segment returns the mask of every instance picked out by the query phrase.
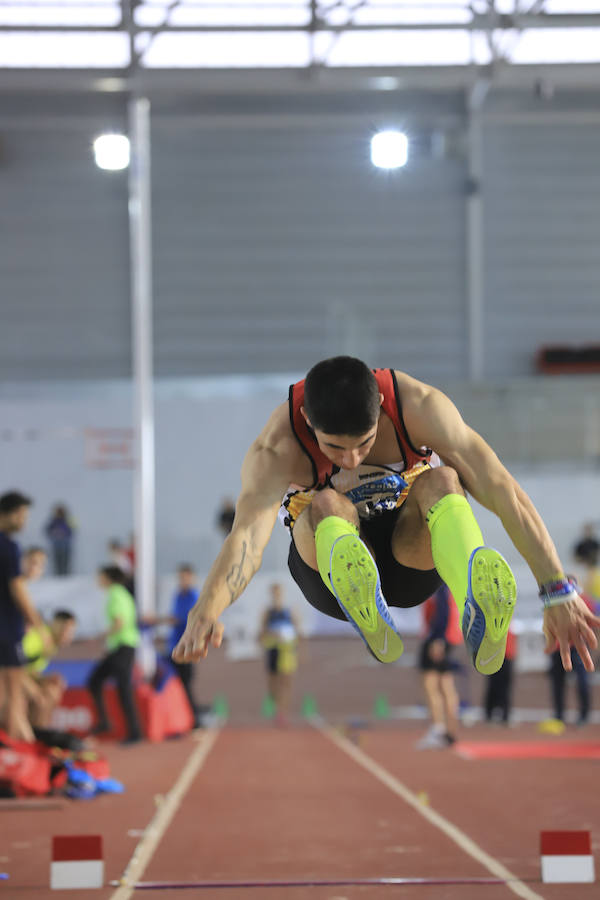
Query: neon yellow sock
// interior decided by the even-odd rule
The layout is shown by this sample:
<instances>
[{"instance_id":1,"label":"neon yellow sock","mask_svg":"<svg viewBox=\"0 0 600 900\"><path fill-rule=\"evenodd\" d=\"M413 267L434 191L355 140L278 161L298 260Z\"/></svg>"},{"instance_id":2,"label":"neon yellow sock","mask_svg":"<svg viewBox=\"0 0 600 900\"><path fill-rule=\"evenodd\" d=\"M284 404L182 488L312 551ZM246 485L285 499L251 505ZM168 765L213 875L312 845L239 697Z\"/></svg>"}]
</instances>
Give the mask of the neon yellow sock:
<instances>
[{"instance_id":1,"label":"neon yellow sock","mask_svg":"<svg viewBox=\"0 0 600 900\"><path fill-rule=\"evenodd\" d=\"M359 530L354 524L338 516L332 515L325 518L319 522L315 531L315 537L317 561L319 572L328 589L332 590L329 575L331 549L335 540L344 535L359 535Z\"/></svg>"},{"instance_id":2,"label":"neon yellow sock","mask_svg":"<svg viewBox=\"0 0 600 900\"><path fill-rule=\"evenodd\" d=\"M484 545L483 536L468 502L462 494L448 494L431 507L426 517L431 536L432 555L437 571L450 590L458 607L461 618L468 589L468 565L470 556L473 550Z\"/></svg>"}]
</instances>

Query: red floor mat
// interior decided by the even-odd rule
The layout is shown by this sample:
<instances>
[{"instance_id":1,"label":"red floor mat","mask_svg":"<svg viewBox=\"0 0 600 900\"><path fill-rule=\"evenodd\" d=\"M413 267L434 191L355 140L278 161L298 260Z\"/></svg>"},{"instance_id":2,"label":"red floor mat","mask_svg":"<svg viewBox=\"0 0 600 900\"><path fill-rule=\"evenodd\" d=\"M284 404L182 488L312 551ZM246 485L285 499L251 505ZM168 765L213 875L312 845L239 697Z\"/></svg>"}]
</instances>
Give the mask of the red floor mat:
<instances>
[{"instance_id":1,"label":"red floor mat","mask_svg":"<svg viewBox=\"0 0 600 900\"><path fill-rule=\"evenodd\" d=\"M454 746L455 752L467 759L600 759L600 743L594 742L581 742L571 741L553 742L541 741L513 742L460 742Z\"/></svg>"}]
</instances>

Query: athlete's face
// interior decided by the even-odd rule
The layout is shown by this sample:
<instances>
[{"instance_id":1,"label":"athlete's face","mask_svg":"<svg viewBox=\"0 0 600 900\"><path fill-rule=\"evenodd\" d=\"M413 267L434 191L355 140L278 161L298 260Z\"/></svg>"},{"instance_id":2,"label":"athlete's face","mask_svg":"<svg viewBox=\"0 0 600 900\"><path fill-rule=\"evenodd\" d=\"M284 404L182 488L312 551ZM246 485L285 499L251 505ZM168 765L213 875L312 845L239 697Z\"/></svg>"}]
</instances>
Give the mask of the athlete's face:
<instances>
[{"instance_id":1,"label":"athlete's face","mask_svg":"<svg viewBox=\"0 0 600 900\"><path fill-rule=\"evenodd\" d=\"M355 469L364 461L374 444L377 436L377 422L369 431L362 435L358 436L331 435L315 429L314 433L321 451L338 467L349 470Z\"/></svg>"},{"instance_id":2,"label":"athlete's face","mask_svg":"<svg viewBox=\"0 0 600 900\"><path fill-rule=\"evenodd\" d=\"M313 427L303 406L301 412L308 426L312 429L321 450L337 467L345 469L356 469L368 455L375 442L378 430L379 418L369 430L360 436L338 435L329 434ZM384 396L380 394L380 406L383 402Z\"/></svg>"}]
</instances>

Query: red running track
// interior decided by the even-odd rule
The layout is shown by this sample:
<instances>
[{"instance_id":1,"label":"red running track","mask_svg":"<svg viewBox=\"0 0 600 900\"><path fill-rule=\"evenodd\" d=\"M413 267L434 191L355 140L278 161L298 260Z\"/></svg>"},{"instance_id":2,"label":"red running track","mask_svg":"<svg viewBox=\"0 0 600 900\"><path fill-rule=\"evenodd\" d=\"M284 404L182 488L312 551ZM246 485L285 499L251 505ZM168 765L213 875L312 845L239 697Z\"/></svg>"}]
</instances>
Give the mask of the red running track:
<instances>
[{"instance_id":1,"label":"red running track","mask_svg":"<svg viewBox=\"0 0 600 900\"><path fill-rule=\"evenodd\" d=\"M359 748L307 726L288 730L225 727L177 803L172 803L172 819L157 825L165 830L136 881L156 883L256 882L257 887L244 887L148 891L108 888L93 893L99 900L157 896L171 900L192 896L237 900L313 898L317 900L353 900L357 898L407 898L422 900L505 900L519 896L549 900L586 900L598 897L598 885L553 886L539 884L538 833L543 829L590 829L596 842L600 834L596 789L597 763L589 760L466 760L451 751L418 752L413 748L419 732L412 726L362 732ZM44 812L11 813L11 821L28 822L35 859L27 871L10 861L0 864L0 870L11 870L11 881L0 884L0 895L21 900L60 896L48 890L46 844L51 833L102 833L105 840L108 879L117 879L125 870L137 842L130 830L146 827L157 810L154 794L168 794L199 745L191 738L169 744L139 746L126 751L115 748L114 773L128 784L128 794ZM517 880L506 883L484 862L490 859ZM364 883L398 878L432 883ZM148 847L148 828L137 856ZM0 815L0 835L7 820L4 811ZM307 881L327 883L308 887ZM88 896L70 891L69 897ZM476 845L474 857L469 837Z\"/></svg>"}]
</instances>

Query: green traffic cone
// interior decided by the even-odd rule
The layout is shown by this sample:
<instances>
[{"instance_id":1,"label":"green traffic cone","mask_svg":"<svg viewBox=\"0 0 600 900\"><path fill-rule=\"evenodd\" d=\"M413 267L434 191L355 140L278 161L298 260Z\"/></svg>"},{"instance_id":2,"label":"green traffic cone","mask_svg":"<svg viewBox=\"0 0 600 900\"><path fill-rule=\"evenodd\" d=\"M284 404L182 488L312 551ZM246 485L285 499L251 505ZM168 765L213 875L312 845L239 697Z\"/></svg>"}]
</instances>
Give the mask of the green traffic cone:
<instances>
[{"instance_id":1,"label":"green traffic cone","mask_svg":"<svg viewBox=\"0 0 600 900\"><path fill-rule=\"evenodd\" d=\"M266 695L263 700L261 709L261 713L264 718L271 719L275 716L276 712L276 703L271 695Z\"/></svg>"},{"instance_id":2,"label":"green traffic cone","mask_svg":"<svg viewBox=\"0 0 600 900\"><path fill-rule=\"evenodd\" d=\"M318 713L316 701L313 695L306 694L308 695L304 695L302 702L302 715L307 718L313 717Z\"/></svg>"},{"instance_id":3,"label":"green traffic cone","mask_svg":"<svg viewBox=\"0 0 600 900\"><path fill-rule=\"evenodd\" d=\"M378 694L375 698L373 711L375 718L382 719L388 719L390 714L390 710L387 696L383 694Z\"/></svg>"},{"instance_id":4,"label":"green traffic cone","mask_svg":"<svg viewBox=\"0 0 600 900\"><path fill-rule=\"evenodd\" d=\"M223 695L218 695L214 697L213 706L213 711L215 715L221 718L227 718L229 711L228 703L226 697Z\"/></svg>"}]
</instances>

